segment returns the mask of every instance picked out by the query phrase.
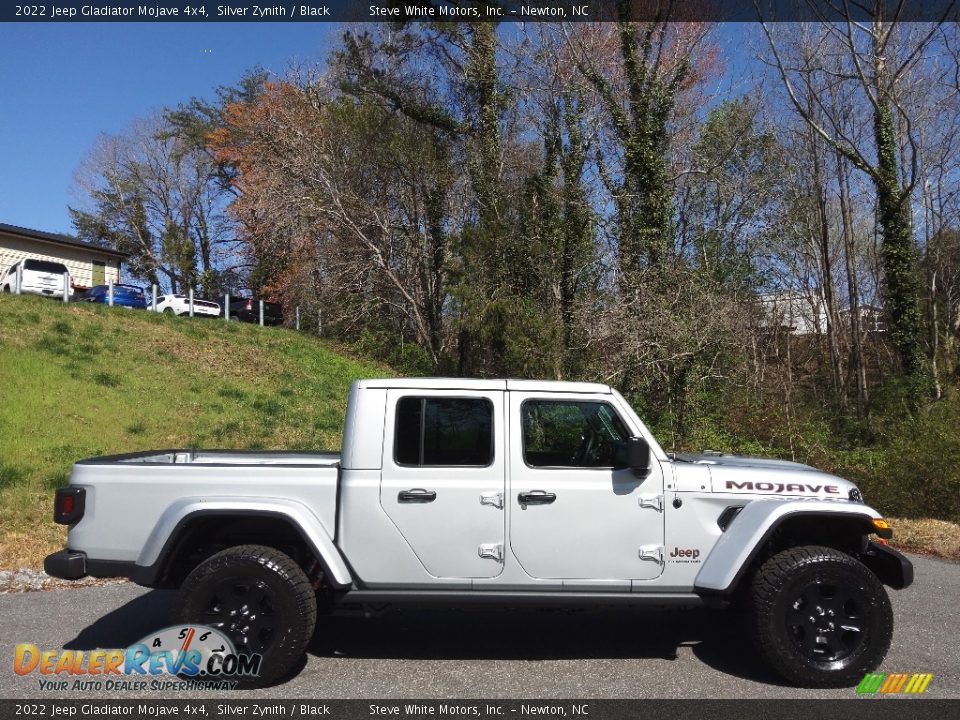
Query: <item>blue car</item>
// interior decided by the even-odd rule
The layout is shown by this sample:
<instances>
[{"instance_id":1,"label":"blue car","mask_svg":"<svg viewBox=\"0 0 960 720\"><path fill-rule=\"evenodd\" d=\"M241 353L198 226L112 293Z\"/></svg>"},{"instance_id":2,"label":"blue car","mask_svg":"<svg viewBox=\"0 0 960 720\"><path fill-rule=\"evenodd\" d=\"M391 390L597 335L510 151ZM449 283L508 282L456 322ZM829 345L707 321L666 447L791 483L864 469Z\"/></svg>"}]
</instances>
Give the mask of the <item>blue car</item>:
<instances>
[{"instance_id":1,"label":"blue car","mask_svg":"<svg viewBox=\"0 0 960 720\"><path fill-rule=\"evenodd\" d=\"M141 309L145 309L149 306L144 291L139 287L121 284L113 285L113 305ZM109 289L107 285L98 285L89 290L84 299L90 302L108 304Z\"/></svg>"}]
</instances>

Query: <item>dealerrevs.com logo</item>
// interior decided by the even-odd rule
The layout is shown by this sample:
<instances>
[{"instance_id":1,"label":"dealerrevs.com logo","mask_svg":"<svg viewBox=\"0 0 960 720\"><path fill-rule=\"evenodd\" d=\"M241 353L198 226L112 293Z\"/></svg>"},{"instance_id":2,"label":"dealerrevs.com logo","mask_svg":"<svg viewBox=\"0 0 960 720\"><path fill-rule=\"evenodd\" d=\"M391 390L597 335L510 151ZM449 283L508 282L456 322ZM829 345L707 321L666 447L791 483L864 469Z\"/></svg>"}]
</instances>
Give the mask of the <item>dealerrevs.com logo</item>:
<instances>
[{"instance_id":1,"label":"dealerrevs.com logo","mask_svg":"<svg viewBox=\"0 0 960 720\"><path fill-rule=\"evenodd\" d=\"M927 673L868 673L858 686L856 691L858 695L874 694L889 695L908 694L923 694L934 675Z\"/></svg>"},{"instance_id":2,"label":"dealerrevs.com logo","mask_svg":"<svg viewBox=\"0 0 960 720\"><path fill-rule=\"evenodd\" d=\"M198 625L183 625L169 627L148 636L125 649L69 650L42 650L33 643L21 643L15 646L13 671L19 676L38 675L39 689L52 691L131 690L234 689L240 679L256 677L260 673L262 658L260 654L238 653L229 638L214 628Z\"/></svg>"}]
</instances>

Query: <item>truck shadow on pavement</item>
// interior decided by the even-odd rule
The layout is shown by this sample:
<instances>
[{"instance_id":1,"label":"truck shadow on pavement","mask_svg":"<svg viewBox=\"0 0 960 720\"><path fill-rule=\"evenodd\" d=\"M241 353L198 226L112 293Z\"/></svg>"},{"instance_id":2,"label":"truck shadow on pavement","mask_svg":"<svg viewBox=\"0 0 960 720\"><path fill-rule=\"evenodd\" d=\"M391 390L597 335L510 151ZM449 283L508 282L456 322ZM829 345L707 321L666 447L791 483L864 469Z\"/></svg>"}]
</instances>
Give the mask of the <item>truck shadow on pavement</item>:
<instances>
[{"instance_id":1,"label":"truck shadow on pavement","mask_svg":"<svg viewBox=\"0 0 960 720\"><path fill-rule=\"evenodd\" d=\"M319 658L442 660L517 660L646 659L677 660L681 648L687 647L700 662L727 675L765 684L784 685L783 681L763 664L755 654L742 622L734 613L704 609L668 610L618 608L585 610L489 609L393 609L367 617L360 615L320 616L308 653ZM171 592L155 590L142 594L97 620L63 646L67 649L123 648L168 625Z\"/></svg>"},{"instance_id":2,"label":"truck shadow on pavement","mask_svg":"<svg viewBox=\"0 0 960 720\"><path fill-rule=\"evenodd\" d=\"M170 591L153 590L140 595L103 616L79 632L76 637L66 643L63 648L73 650L83 650L125 648L139 641L149 634L169 626L169 606L172 595Z\"/></svg>"},{"instance_id":3,"label":"truck shadow on pavement","mask_svg":"<svg viewBox=\"0 0 960 720\"><path fill-rule=\"evenodd\" d=\"M438 660L518 660L649 659L677 660L681 647L688 647L698 660L719 672L757 682L778 685L786 684L755 654L744 624L731 612L702 609L677 610L632 609L548 610L523 608L514 610L392 609L371 617L351 616L321 617L308 652L319 657Z\"/></svg>"}]
</instances>

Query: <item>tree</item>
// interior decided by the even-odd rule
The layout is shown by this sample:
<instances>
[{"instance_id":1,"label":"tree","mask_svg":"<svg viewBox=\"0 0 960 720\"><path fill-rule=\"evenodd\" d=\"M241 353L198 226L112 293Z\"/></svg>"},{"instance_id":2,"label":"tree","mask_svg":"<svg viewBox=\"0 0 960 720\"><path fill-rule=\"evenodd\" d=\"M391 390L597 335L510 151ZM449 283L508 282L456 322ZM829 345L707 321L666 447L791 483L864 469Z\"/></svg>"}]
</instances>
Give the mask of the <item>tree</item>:
<instances>
[{"instance_id":1,"label":"tree","mask_svg":"<svg viewBox=\"0 0 960 720\"><path fill-rule=\"evenodd\" d=\"M861 22L849 11L841 23L822 23L815 27L806 26L792 37L788 49L768 22L762 25L771 49L774 63L793 109L823 141L847 161L871 178L876 196L877 217L882 233L885 307L903 374L910 382L910 394L915 402L931 390L930 366L925 355L923 319L920 303L920 280L916 271L919 258L914 237L911 198L919 179L917 105L904 101L910 81L938 69L931 65L928 52L937 41L939 24L914 26L883 16L884 4L875 4L868 22ZM848 136L848 124L835 106L828 105L829 89L839 84L849 85L858 105L868 109L874 129L868 143Z\"/></svg>"},{"instance_id":2,"label":"tree","mask_svg":"<svg viewBox=\"0 0 960 720\"><path fill-rule=\"evenodd\" d=\"M127 265L134 276L169 287L173 292L196 287L211 297L218 292L221 257L217 251L230 239L230 228L224 210L222 189L213 181L217 171L211 158L204 151L183 142L173 134L161 115L136 122L126 134L101 137L78 174L78 184L88 197L88 207L69 209L79 237L132 253Z\"/></svg>"}]
</instances>

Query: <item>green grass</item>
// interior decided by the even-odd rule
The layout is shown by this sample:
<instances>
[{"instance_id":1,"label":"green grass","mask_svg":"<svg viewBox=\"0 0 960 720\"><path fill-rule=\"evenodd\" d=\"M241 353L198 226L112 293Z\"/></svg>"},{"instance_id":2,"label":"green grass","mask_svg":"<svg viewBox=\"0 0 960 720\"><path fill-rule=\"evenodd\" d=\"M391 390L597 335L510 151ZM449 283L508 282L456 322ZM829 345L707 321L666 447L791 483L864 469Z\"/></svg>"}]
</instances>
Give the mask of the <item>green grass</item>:
<instances>
[{"instance_id":1,"label":"green grass","mask_svg":"<svg viewBox=\"0 0 960 720\"><path fill-rule=\"evenodd\" d=\"M348 386L356 378L393 374L383 365L348 357L340 348L312 337L284 329L197 319L177 318L138 311L83 304L62 305L43 298L2 295L0 303L0 567L39 566L45 554L63 545L65 531L51 522L53 489L68 483L70 467L77 460L95 455L173 447L262 448L319 450L339 447Z\"/></svg>"}]
</instances>

